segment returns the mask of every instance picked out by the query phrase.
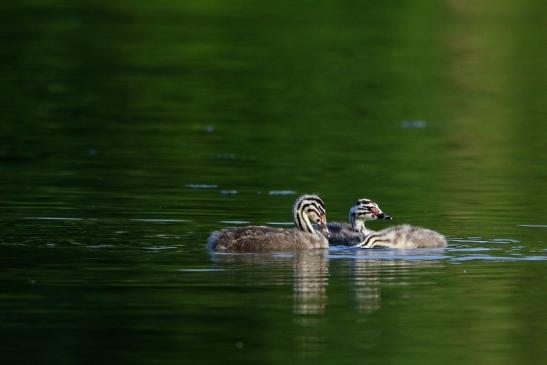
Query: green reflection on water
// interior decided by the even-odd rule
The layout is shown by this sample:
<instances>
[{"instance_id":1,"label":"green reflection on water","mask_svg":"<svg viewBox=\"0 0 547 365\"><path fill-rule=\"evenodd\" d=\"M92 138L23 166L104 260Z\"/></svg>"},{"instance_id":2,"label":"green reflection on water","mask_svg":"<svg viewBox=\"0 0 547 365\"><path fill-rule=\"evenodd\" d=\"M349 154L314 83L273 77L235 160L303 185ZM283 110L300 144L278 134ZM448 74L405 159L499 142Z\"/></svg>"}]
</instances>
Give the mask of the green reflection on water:
<instances>
[{"instance_id":1,"label":"green reflection on water","mask_svg":"<svg viewBox=\"0 0 547 365\"><path fill-rule=\"evenodd\" d=\"M253 3L245 1L109 2L22 1L0 5L3 113L0 134L1 213L0 258L3 285L1 334L11 363L27 358L44 362L151 361L215 363L234 361L352 363L362 360L377 363L469 362L474 363L540 363L545 354L545 289L546 154L546 4L530 0L478 4L468 1L378 3L347 1ZM336 251L331 256L234 258L211 257L203 247L208 233L234 219L253 223L290 222L289 208L295 195L269 195L274 191L319 192L326 202L330 220L345 220L348 207L359 197L373 198L400 223L406 222L437 229L450 237L450 250L429 256L363 257Z\"/></svg>"}]
</instances>

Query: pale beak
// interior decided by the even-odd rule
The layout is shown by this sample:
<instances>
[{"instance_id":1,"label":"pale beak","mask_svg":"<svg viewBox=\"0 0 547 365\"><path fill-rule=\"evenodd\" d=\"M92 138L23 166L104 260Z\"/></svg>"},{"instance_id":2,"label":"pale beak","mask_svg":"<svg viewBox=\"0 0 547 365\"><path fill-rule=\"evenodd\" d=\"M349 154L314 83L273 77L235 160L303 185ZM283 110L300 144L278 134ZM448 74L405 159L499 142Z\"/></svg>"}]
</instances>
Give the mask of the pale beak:
<instances>
[{"instance_id":1,"label":"pale beak","mask_svg":"<svg viewBox=\"0 0 547 365\"><path fill-rule=\"evenodd\" d=\"M327 226L326 222L326 218L325 220L324 218L320 220L319 225L320 229L323 234L324 235L328 238L330 238L330 233Z\"/></svg>"}]
</instances>

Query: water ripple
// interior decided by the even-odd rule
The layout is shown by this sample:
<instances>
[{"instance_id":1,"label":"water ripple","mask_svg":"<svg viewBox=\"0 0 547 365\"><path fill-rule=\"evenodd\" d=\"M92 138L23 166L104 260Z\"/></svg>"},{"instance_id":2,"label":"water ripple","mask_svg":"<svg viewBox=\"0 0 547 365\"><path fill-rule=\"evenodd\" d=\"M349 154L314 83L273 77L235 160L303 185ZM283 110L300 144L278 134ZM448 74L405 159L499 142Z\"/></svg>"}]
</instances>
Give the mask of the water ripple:
<instances>
[{"instance_id":1,"label":"water ripple","mask_svg":"<svg viewBox=\"0 0 547 365\"><path fill-rule=\"evenodd\" d=\"M218 185L214 184L204 184L196 183L192 183L190 184L186 184L185 187L193 189L214 189L218 188Z\"/></svg>"},{"instance_id":2,"label":"water ripple","mask_svg":"<svg viewBox=\"0 0 547 365\"><path fill-rule=\"evenodd\" d=\"M250 224L250 221L240 220L223 220L219 222L223 224Z\"/></svg>"},{"instance_id":3,"label":"water ripple","mask_svg":"<svg viewBox=\"0 0 547 365\"><path fill-rule=\"evenodd\" d=\"M161 223L159 224L166 223L174 223L187 222L187 220L179 219L129 219L132 221L142 222L153 223Z\"/></svg>"},{"instance_id":4,"label":"water ripple","mask_svg":"<svg viewBox=\"0 0 547 365\"><path fill-rule=\"evenodd\" d=\"M272 190L268 192L269 195L280 196L295 195L296 193L296 191L290 190Z\"/></svg>"},{"instance_id":5,"label":"water ripple","mask_svg":"<svg viewBox=\"0 0 547 365\"><path fill-rule=\"evenodd\" d=\"M65 221L82 221L83 219L84 218L72 217L25 217L25 219L34 220L46 220Z\"/></svg>"}]
</instances>

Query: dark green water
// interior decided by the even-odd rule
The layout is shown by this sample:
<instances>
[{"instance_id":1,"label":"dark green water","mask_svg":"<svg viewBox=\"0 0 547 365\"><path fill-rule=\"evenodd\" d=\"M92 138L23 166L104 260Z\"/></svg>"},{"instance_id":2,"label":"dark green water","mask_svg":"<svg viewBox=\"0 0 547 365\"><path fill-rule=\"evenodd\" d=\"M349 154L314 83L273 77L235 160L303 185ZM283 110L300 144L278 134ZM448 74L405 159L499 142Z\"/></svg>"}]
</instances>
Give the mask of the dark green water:
<instances>
[{"instance_id":1,"label":"dark green water","mask_svg":"<svg viewBox=\"0 0 547 365\"><path fill-rule=\"evenodd\" d=\"M247 1L22 1L0 4L1 65L0 180L0 345L3 363L59 364L63 363L328 364L543 364L547 355L547 194L547 86L547 4L533 0L480 4L470 1L320 1L251 2ZM291 221L290 208L298 193L319 193L326 202L329 221L341 221L357 197L373 198L394 221L370 225L375 229L402 222L426 226L448 235L447 250L354 250L335 246L328 251L293 254L210 254L205 247L208 233L218 228L251 224L282 224Z\"/></svg>"}]
</instances>

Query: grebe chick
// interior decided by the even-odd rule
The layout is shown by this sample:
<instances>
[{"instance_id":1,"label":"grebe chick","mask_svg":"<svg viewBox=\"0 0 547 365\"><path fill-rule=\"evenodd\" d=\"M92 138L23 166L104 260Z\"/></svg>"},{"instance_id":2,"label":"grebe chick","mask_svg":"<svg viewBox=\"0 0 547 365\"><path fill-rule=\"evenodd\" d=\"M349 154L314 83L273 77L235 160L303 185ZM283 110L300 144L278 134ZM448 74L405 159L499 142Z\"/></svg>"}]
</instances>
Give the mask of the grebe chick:
<instances>
[{"instance_id":1,"label":"grebe chick","mask_svg":"<svg viewBox=\"0 0 547 365\"><path fill-rule=\"evenodd\" d=\"M385 216L376 203L368 199L359 199L359 206L356 210L355 220L352 225L355 230L361 232L365 235L364 239L359 243L352 247L370 248L378 246L403 249L410 248L428 248L445 247L447 244L445 237L439 233L429 229L405 224L384 229L376 232L365 229L365 220L379 219L380 216ZM375 208L379 209L379 214L374 212Z\"/></svg>"},{"instance_id":2,"label":"grebe chick","mask_svg":"<svg viewBox=\"0 0 547 365\"><path fill-rule=\"evenodd\" d=\"M367 200L369 202L368 206L363 205L362 199L357 201L355 205L349 209L349 223L339 222L328 223L328 227L330 235L329 240L329 244L356 244L363 241L367 234L374 232L366 229L364 224L359 223L363 220L369 220L384 219L391 220L390 216L384 214L375 203Z\"/></svg>"},{"instance_id":3,"label":"grebe chick","mask_svg":"<svg viewBox=\"0 0 547 365\"><path fill-rule=\"evenodd\" d=\"M302 249L325 248L329 247L328 237L329 233L327 226L325 205L318 195L303 195L296 200L293 207L293 217L296 228L288 229L263 226L253 226L238 228L231 228L213 232L209 237L208 246L210 250L225 250L250 252L263 251L282 251ZM317 224L321 232L316 231L312 224Z\"/></svg>"}]
</instances>

